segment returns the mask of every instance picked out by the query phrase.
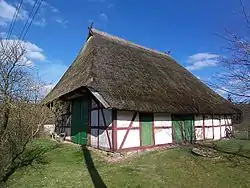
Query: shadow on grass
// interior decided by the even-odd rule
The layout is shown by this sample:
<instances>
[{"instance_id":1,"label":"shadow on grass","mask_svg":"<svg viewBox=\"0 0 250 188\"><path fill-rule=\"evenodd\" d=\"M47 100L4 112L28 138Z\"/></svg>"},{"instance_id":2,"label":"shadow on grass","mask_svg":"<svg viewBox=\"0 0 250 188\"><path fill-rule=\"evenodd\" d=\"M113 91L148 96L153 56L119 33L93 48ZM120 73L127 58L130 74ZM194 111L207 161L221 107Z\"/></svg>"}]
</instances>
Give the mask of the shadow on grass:
<instances>
[{"instance_id":1,"label":"shadow on grass","mask_svg":"<svg viewBox=\"0 0 250 188\"><path fill-rule=\"evenodd\" d=\"M88 171L91 177L93 184L95 188L107 188L107 187L99 174L93 162L90 152L86 146L82 146L82 149L84 157L85 162L87 166Z\"/></svg>"},{"instance_id":2,"label":"shadow on grass","mask_svg":"<svg viewBox=\"0 0 250 188\"><path fill-rule=\"evenodd\" d=\"M33 162L35 162L39 164L48 164L48 162L45 157L44 154L53 150L59 147L58 143L53 146L48 148L37 147L26 149L22 155L15 160L6 172L2 179L3 182L6 182L9 178L16 170L27 166L32 165Z\"/></svg>"}]
</instances>

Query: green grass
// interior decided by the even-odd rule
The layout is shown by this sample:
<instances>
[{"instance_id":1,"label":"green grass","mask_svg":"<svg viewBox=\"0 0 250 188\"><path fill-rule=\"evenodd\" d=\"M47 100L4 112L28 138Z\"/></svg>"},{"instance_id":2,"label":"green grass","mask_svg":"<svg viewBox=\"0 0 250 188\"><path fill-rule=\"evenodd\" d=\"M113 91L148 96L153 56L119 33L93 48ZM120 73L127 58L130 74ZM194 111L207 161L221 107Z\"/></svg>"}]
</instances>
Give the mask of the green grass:
<instances>
[{"instance_id":1,"label":"green grass","mask_svg":"<svg viewBox=\"0 0 250 188\"><path fill-rule=\"evenodd\" d=\"M94 187L92 179L93 177L96 187L102 187L103 184L109 187L204 187L250 187L250 160L242 157L237 157L233 156L234 160L229 160L228 158L214 159L207 159L193 155L190 151L190 147L152 151L126 160L118 163L109 163L105 161L101 155L94 152L83 150L77 146L69 144L59 144L53 141L46 139L42 139L34 141L30 147L45 151L42 156L34 160L31 165L26 166L16 171L9 179L7 183L8 187L28 188L29 187L75 187ZM231 152L238 151L239 147L243 148L241 152L247 155L250 154L250 141L245 141L231 140L229 141L221 141L217 143L218 148ZM85 158L88 164L86 166Z\"/></svg>"}]
</instances>

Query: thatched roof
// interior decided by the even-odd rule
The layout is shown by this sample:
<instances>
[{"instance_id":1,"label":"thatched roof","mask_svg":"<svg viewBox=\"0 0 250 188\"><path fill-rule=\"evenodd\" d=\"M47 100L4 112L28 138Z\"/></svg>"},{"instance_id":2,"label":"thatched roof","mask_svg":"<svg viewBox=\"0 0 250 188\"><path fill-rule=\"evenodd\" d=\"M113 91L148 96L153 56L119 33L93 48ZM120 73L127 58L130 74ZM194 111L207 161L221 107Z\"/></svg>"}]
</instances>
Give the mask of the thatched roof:
<instances>
[{"instance_id":1,"label":"thatched roof","mask_svg":"<svg viewBox=\"0 0 250 188\"><path fill-rule=\"evenodd\" d=\"M166 54L140 46L130 42L97 30L91 28L88 39L81 51L75 60L52 91L47 96L44 100L45 104L81 87L96 91L105 100L109 107L121 110L127 110L147 112L191 113L210 113L219 114L224 113L229 114L235 112L231 104L204 84L191 73L175 61L173 58Z\"/></svg>"}]
</instances>

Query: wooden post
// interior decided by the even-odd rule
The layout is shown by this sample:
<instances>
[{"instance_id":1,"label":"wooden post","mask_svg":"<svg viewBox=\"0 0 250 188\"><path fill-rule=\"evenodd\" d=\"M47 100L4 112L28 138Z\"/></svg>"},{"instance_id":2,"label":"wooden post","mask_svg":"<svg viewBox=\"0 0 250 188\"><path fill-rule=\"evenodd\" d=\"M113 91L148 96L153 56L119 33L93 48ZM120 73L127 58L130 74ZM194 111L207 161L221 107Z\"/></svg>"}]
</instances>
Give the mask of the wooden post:
<instances>
[{"instance_id":1,"label":"wooden post","mask_svg":"<svg viewBox=\"0 0 250 188\"><path fill-rule=\"evenodd\" d=\"M152 113L152 118L153 116L152 121L152 133L153 135L152 134L153 138L153 145L155 145L155 134L154 121L154 113Z\"/></svg>"},{"instance_id":2,"label":"wooden post","mask_svg":"<svg viewBox=\"0 0 250 188\"><path fill-rule=\"evenodd\" d=\"M205 142L206 137L205 139L205 119L204 115L202 115L203 119L203 139Z\"/></svg>"},{"instance_id":3,"label":"wooden post","mask_svg":"<svg viewBox=\"0 0 250 188\"><path fill-rule=\"evenodd\" d=\"M214 139L214 121L213 123L214 116L212 114L212 125L213 137L213 141Z\"/></svg>"},{"instance_id":4,"label":"wooden post","mask_svg":"<svg viewBox=\"0 0 250 188\"><path fill-rule=\"evenodd\" d=\"M99 110L100 112L99 105L99 101L97 104L98 108L98 131L97 129L98 133L97 143L97 147L99 150L99 130L100 118L99 119L100 114L99 113L100 113Z\"/></svg>"},{"instance_id":5,"label":"wooden post","mask_svg":"<svg viewBox=\"0 0 250 188\"><path fill-rule=\"evenodd\" d=\"M117 149L117 110L113 109L112 110L112 139L113 145L112 143L113 147L113 151L116 151Z\"/></svg>"},{"instance_id":6,"label":"wooden post","mask_svg":"<svg viewBox=\"0 0 250 188\"><path fill-rule=\"evenodd\" d=\"M122 142L119 148L119 150L121 150L125 142L127 137L130 130L137 115L137 113L136 111L133 115L132 119L128 127Z\"/></svg>"}]
</instances>

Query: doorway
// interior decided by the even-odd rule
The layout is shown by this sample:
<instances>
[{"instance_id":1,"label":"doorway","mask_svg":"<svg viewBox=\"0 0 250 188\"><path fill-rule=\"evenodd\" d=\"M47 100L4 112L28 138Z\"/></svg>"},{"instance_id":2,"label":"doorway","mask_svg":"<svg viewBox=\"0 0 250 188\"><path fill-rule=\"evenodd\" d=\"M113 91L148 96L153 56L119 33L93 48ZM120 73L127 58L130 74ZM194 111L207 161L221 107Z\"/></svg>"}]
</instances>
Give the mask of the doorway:
<instances>
[{"instance_id":1,"label":"doorway","mask_svg":"<svg viewBox=\"0 0 250 188\"><path fill-rule=\"evenodd\" d=\"M191 142L193 142L195 138L194 123L194 116L181 116L177 115L179 116L172 116L173 134L174 142L179 144L185 142L193 143Z\"/></svg>"},{"instance_id":2,"label":"doorway","mask_svg":"<svg viewBox=\"0 0 250 188\"><path fill-rule=\"evenodd\" d=\"M152 131L153 125L153 114L149 114L143 113L144 114L140 114L141 134L141 140L142 146L148 146L153 145L153 129Z\"/></svg>"},{"instance_id":3,"label":"doorway","mask_svg":"<svg viewBox=\"0 0 250 188\"><path fill-rule=\"evenodd\" d=\"M86 99L77 99L72 101L72 108L71 133L71 137L73 142L78 144L85 145L87 144L87 135L89 118L88 105L88 100Z\"/></svg>"}]
</instances>

